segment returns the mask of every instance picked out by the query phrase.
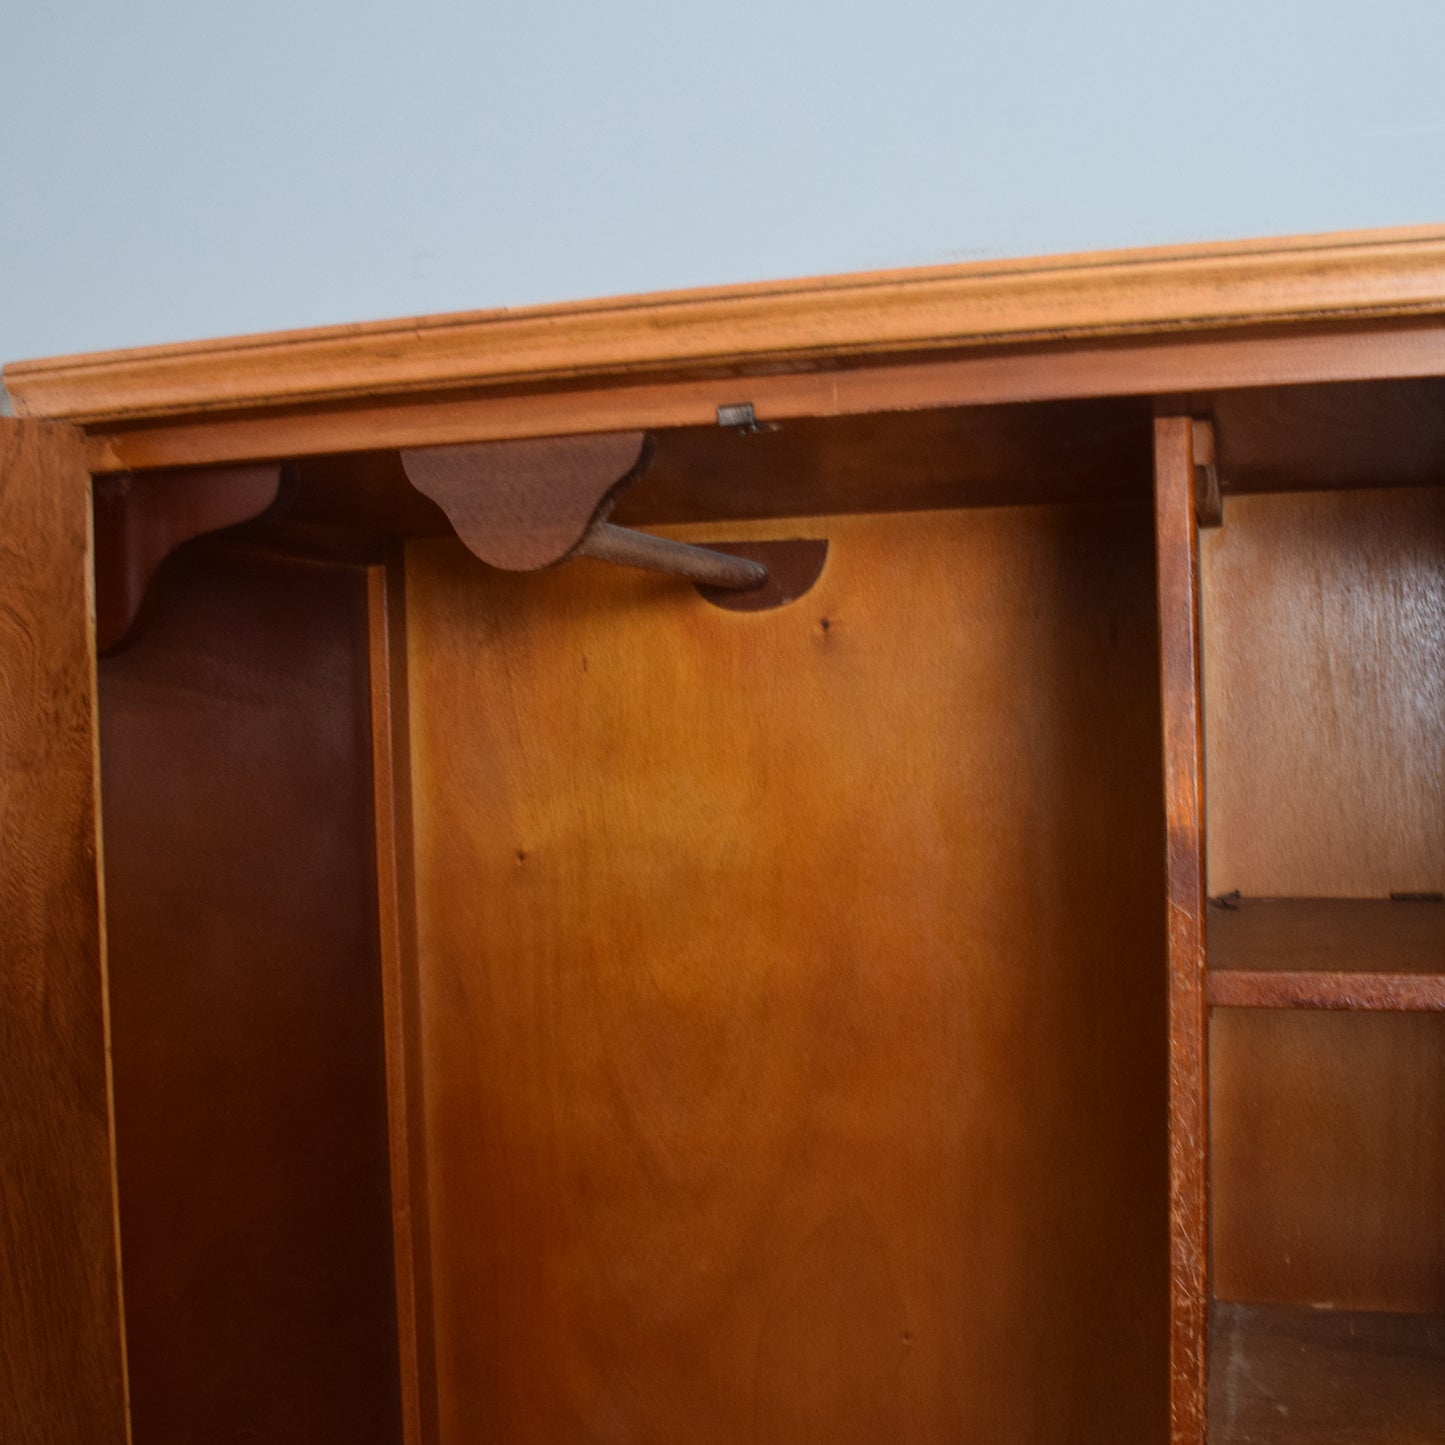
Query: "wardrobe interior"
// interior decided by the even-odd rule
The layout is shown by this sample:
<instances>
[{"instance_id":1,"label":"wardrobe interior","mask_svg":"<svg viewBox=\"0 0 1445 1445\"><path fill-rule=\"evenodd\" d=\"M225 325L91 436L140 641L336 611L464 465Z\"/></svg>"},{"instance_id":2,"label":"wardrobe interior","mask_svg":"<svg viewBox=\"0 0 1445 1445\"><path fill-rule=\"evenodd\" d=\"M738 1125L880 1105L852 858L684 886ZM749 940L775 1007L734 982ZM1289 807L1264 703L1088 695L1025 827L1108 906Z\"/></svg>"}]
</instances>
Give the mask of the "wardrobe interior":
<instances>
[{"instance_id":1,"label":"wardrobe interior","mask_svg":"<svg viewBox=\"0 0 1445 1445\"><path fill-rule=\"evenodd\" d=\"M1168 1438L1170 1307L1168 927L1153 400L1128 398L941 409L656 432L652 467L621 496L612 521L692 542L825 541L823 568L802 596L764 611L720 607L687 581L583 558L530 574L496 571L474 558L389 451L295 459L263 518L181 546L159 570L135 625L99 662L104 865L125 1317L135 1439L387 1442L917 1442L1106 1445ZM1262 388L1188 399L1213 424L1223 516L1197 528L1207 917L1212 1440L1370 1442L1360 1410L1439 1424L1445 1303L1445 808L1445 401L1438 381ZM1356 996L1358 974L1421 980L1390 1003ZM1291 1429L1333 1387L1316 1435ZM98 589L127 560L97 547Z\"/></svg>"}]
</instances>

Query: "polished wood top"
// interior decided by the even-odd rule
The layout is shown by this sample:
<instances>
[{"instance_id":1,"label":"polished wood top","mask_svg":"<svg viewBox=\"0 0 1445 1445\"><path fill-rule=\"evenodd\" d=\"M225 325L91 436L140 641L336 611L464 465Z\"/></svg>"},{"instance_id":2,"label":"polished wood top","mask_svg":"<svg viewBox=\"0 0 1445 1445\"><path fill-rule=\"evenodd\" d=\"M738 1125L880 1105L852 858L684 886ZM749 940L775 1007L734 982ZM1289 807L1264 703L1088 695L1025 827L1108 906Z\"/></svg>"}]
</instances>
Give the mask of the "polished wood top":
<instances>
[{"instance_id":1,"label":"polished wood top","mask_svg":"<svg viewBox=\"0 0 1445 1445\"><path fill-rule=\"evenodd\" d=\"M13 363L3 373L18 415L100 424L241 409L266 409L487 388L715 373L720 368L812 370L937 351L1193 332L1260 324L1442 316L1445 312L1445 226L985 262L683 291L550 306L482 311L264 334Z\"/></svg>"}]
</instances>

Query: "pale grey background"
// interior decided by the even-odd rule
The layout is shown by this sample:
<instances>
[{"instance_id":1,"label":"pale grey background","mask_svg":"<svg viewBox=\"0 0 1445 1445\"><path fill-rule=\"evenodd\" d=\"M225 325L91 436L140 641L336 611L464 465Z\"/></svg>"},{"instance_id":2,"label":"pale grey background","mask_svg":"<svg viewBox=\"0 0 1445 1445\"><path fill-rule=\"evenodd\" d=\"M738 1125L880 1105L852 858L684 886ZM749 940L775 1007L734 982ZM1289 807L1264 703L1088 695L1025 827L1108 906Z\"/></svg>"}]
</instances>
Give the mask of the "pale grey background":
<instances>
[{"instance_id":1,"label":"pale grey background","mask_svg":"<svg viewBox=\"0 0 1445 1445\"><path fill-rule=\"evenodd\" d=\"M0 359L352 320L938 261L1445 220L1445 4L1440 0L1243 0L1185 5L1137 0L851 4L838 0L457 3L453 0L76 0L0 0Z\"/></svg>"}]
</instances>

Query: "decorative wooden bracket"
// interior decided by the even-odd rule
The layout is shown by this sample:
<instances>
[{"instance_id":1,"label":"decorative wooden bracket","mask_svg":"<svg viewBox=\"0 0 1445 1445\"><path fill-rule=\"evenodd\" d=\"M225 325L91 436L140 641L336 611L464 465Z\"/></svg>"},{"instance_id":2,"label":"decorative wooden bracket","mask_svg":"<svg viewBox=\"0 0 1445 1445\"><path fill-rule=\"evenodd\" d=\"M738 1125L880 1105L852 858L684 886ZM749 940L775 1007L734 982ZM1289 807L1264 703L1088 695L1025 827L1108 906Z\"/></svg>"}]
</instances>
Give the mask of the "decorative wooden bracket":
<instances>
[{"instance_id":1,"label":"decorative wooden bracket","mask_svg":"<svg viewBox=\"0 0 1445 1445\"><path fill-rule=\"evenodd\" d=\"M769 579L766 564L750 557L691 545L616 526L606 520L618 493L644 471L651 457L652 442L644 432L574 436L402 450L400 459L410 483L441 506L464 544L482 561L507 570L537 570L579 555L679 575L714 589L762 589Z\"/></svg>"},{"instance_id":2,"label":"decorative wooden bracket","mask_svg":"<svg viewBox=\"0 0 1445 1445\"><path fill-rule=\"evenodd\" d=\"M278 503L284 470L280 463L253 466L106 475L95 478L93 496L97 651L103 655L114 651L134 638L152 580L167 558L183 544L198 537L260 518Z\"/></svg>"}]
</instances>

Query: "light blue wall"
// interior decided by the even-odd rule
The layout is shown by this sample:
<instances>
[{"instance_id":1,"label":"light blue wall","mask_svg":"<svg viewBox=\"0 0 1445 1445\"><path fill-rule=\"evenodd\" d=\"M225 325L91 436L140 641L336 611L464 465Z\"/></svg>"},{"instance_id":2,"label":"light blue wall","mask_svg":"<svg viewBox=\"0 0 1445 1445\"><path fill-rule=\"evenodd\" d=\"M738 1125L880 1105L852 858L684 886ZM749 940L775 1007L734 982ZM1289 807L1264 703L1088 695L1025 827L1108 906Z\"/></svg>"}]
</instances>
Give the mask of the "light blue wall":
<instances>
[{"instance_id":1,"label":"light blue wall","mask_svg":"<svg viewBox=\"0 0 1445 1445\"><path fill-rule=\"evenodd\" d=\"M1440 0L1246 0L1178 5L1162 0L895 1L878 7L821 0L690 4L685 0L472 0L230 0L5 0L0 12L0 359L340 321L959 259L1445 220L1445 4Z\"/></svg>"}]
</instances>

